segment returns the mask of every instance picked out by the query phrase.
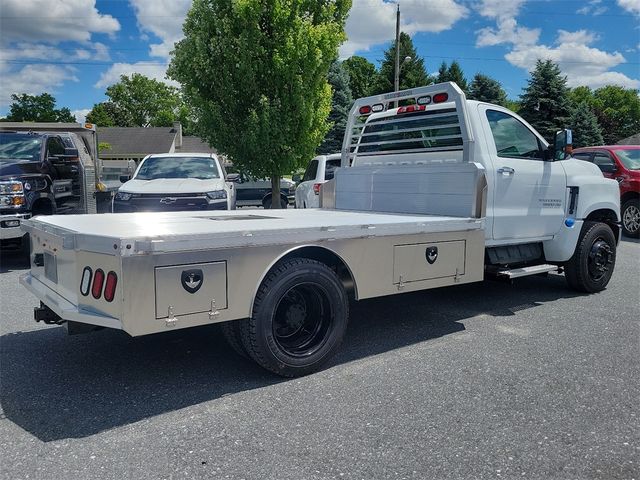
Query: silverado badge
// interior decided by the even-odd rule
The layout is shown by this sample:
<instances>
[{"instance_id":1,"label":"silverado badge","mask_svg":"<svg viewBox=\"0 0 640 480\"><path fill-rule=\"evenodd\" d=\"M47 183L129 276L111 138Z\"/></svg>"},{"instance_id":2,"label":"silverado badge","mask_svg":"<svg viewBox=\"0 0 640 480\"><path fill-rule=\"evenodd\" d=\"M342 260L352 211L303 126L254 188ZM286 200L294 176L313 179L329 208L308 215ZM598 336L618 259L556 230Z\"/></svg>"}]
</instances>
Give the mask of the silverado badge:
<instances>
[{"instance_id":1,"label":"silverado badge","mask_svg":"<svg viewBox=\"0 0 640 480\"><path fill-rule=\"evenodd\" d=\"M426 259L429 264L434 264L437 259L438 255L438 248L434 246L427 248L425 253Z\"/></svg>"},{"instance_id":2,"label":"silverado badge","mask_svg":"<svg viewBox=\"0 0 640 480\"><path fill-rule=\"evenodd\" d=\"M186 270L182 272L181 277L181 282L183 287L188 293L195 294L199 290L202 285L203 281L203 273L201 269L194 269L192 270Z\"/></svg>"}]
</instances>

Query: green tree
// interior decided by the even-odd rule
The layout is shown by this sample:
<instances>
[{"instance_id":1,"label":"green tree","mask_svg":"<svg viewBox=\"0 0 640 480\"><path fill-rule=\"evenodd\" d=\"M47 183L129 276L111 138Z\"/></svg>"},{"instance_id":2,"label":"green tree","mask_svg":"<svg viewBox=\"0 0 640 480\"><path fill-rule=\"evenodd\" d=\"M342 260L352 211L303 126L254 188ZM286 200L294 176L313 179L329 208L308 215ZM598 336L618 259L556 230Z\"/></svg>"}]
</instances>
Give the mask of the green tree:
<instances>
[{"instance_id":1,"label":"green tree","mask_svg":"<svg viewBox=\"0 0 640 480\"><path fill-rule=\"evenodd\" d=\"M122 75L119 82L108 87L105 93L118 112L119 119L114 119L116 126L136 126L140 127L161 126L170 126L175 119L180 105L180 97L177 89L163 83L134 72L131 76Z\"/></svg>"},{"instance_id":2,"label":"green tree","mask_svg":"<svg viewBox=\"0 0 640 480\"><path fill-rule=\"evenodd\" d=\"M371 89L377 73L375 65L363 57L359 56L352 56L344 61L342 65L349 75L349 83L352 93L354 99L362 98L370 95Z\"/></svg>"},{"instance_id":3,"label":"green tree","mask_svg":"<svg viewBox=\"0 0 640 480\"><path fill-rule=\"evenodd\" d=\"M592 90L587 86L580 86L570 90L569 95L569 99L571 104L573 108L577 108L583 102L588 103L589 107L593 109L595 99Z\"/></svg>"},{"instance_id":4,"label":"green tree","mask_svg":"<svg viewBox=\"0 0 640 480\"><path fill-rule=\"evenodd\" d=\"M550 60L538 60L529 80L528 84L520 98L521 107L519 113L524 118L549 142L553 141L556 131L566 127L570 113L569 90L567 86L566 76L562 76L559 66Z\"/></svg>"},{"instance_id":5,"label":"green tree","mask_svg":"<svg viewBox=\"0 0 640 480\"><path fill-rule=\"evenodd\" d=\"M312 0L194 0L183 26L185 38L176 44L168 72L169 76L182 84L185 97L194 110L202 137L231 159L236 166L257 177L271 177L273 198L279 198L280 178L306 163L311 158L330 127L327 118L331 109L331 88L327 81L330 65L337 57L338 46L345 40L344 23L351 5L351 0L316 1Z\"/></svg>"},{"instance_id":6,"label":"green tree","mask_svg":"<svg viewBox=\"0 0 640 480\"><path fill-rule=\"evenodd\" d=\"M468 83L460 66L458 62L454 60L447 68L447 63L443 61L439 68L437 78L437 83L448 82L453 82L457 84L464 92L468 92Z\"/></svg>"},{"instance_id":7,"label":"green tree","mask_svg":"<svg viewBox=\"0 0 640 480\"><path fill-rule=\"evenodd\" d=\"M581 147L599 145L603 145L603 136L597 118L589 106L586 102L582 102L573 110L568 124L573 131L573 146L577 148Z\"/></svg>"},{"instance_id":8,"label":"green tree","mask_svg":"<svg viewBox=\"0 0 640 480\"><path fill-rule=\"evenodd\" d=\"M328 80L333 92L332 99L332 108L329 116L329 120L332 124L331 128L324 139L318 150L318 154L324 154L339 153L341 149L350 108L353 103L353 98L349 83L349 75L341 62L337 61L332 64L329 71Z\"/></svg>"},{"instance_id":9,"label":"green tree","mask_svg":"<svg viewBox=\"0 0 640 480\"><path fill-rule=\"evenodd\" d=\"M24 94L12 94L11 98L13 102L10 106L9 112L4 121L25 122L59 122L72 123L76 121L69 108L65 107L56 110L56 101L54 97L46 92L39 95L30 95Z\"/></svg>"},{"instance_id":10,"label":"green tree","mask_svg":"<svg viewBox=\"0 0 640 480\"><path fill-rule=\"evenodd\" d=\"M86 121L101 127L128 126L128 123L122 112L118 112L117 106L111 102L100 102L102 103L95 104L90 112L86 115Z\"/></svg>"},{"instance_id":11,"label":"green tree","mask_svg":"<svg viewBox=\"0 0 640 480\"><path fill-rule=\"evenodd\" d=\"M400 90L415 88L433 83L425 68L423 59L419 57L413 43L411 37L407 34L401 31L400 38L400 60L401 66L399 78ZM384 58L379 72L372 87L372 94L378 94L390 92L394 90L395 55L396 44L395 40L390 47L384 52Z\"/></svg>"},{"instance_id":12,"label":"green tree","mask_svg":"<svg viewBox=\"0 0 640 480\"><path fill-rule=\"evenodd\" d=\"M468 98L474 100L505 106L507 105L507 96L500 83L496 80L483 74L477 73L474 77L468 91Z\"/></svg>"},{"instance_id":13,"label":"green tree","mask_svg":"<svg viewBox=\"0 0 640 480\"><path fill-rule=\"evenodd\" d=\"M596 89L593 93L593 109L596 116L603 131L604 143L609 144L615 144L620 140L640 132L640 98L638 95L638 90L630 89L613 85L609 85Z\"/></svg>"}]
</instances>

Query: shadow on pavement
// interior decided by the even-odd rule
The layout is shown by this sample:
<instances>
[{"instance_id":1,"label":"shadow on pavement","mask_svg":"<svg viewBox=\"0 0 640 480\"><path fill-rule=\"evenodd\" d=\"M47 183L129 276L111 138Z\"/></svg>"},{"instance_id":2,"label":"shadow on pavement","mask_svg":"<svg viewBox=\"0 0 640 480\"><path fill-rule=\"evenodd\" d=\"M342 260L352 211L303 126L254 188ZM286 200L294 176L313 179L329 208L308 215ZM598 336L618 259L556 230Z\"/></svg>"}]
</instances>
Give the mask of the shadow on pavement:
<instances>
[{"instance_id":1,"label":"shadow on pavement","mask_svg":"<svg viewBox=\"0 0 640 480\"><path fill-rule=\"evenodd\" d=\"M4 273L17 270L24 270L29 268L29 257L27 253L21 250L9 249L0 249L0 273Z\"/></svg>"},{"instance_id":2,"label":"shadow on pavement","mask_svg":"<svg viewBox=\"0 0 640 480\"><path fill-rule=\"evenodd\" d=\"M0 338L0 399L4 417L45 442L68 438L79 438L238 392L267 386L286 381L235 355L219 334L217 325L136 338L132 338L122 332L105 330L90 334L70 337L59 327L7 334ZM515 311L534 307L544 302L574 296L565 286L563 277L522 279L516 286L492 282L400 295L353 303L349 329L341 350L330 367L465 330L464 321L481 314L500 316L514 315Z\"/></svg>"}]
</instances>

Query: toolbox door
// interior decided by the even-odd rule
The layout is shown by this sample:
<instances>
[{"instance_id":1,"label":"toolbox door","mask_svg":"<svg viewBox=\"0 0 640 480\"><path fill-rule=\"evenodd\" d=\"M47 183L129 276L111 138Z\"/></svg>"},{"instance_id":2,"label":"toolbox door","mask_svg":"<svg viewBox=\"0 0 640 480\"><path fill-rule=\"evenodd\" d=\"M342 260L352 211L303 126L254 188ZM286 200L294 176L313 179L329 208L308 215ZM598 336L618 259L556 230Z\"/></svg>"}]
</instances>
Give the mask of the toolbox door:
<instances>
[{"instance_id":1,"label":"toolbox door","mask_svg":"<svg viewBox=\"0 0 640 480\"><path fill-rule=\"evenodd\" d=\"M212 262L208 263L188 264L173 266L155 267L156 319L169 317L169 307L174 315L185 315L209 312L213 309L221 310L227 308L227 279L226 262Z\"/></svg>"},{"instance_id":2,"label":"toolbox door","mask_svg":"<svg viewBox=\"0 0 640 480\"><path fill-rule=\"evenodd\" d=\"M464 275L465 271L465 253L466 243L463 239L458 241L436 242L394 246L394 285L403 283Z\"/></svg>"}]
</instances>

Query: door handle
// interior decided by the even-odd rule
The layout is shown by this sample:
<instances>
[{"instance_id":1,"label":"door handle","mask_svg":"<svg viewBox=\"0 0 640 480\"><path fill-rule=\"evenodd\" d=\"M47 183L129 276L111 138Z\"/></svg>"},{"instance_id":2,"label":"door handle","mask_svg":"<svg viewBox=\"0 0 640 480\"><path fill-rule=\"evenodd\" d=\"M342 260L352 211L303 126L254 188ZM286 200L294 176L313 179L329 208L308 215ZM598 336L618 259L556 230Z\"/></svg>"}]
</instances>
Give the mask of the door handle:
<instances>
[{"instance_id":1,"label":"door handle","mask_svg":"<svg viewBox=\"0 0 640 480\"><path fill-rule=\"evenodd\" d=\"M502 167L497 170L498 174L499 173L506 176L511 175L512 175L516 172L515 171L513 168L509 167Z\"/></svg>"}]
</instances>

